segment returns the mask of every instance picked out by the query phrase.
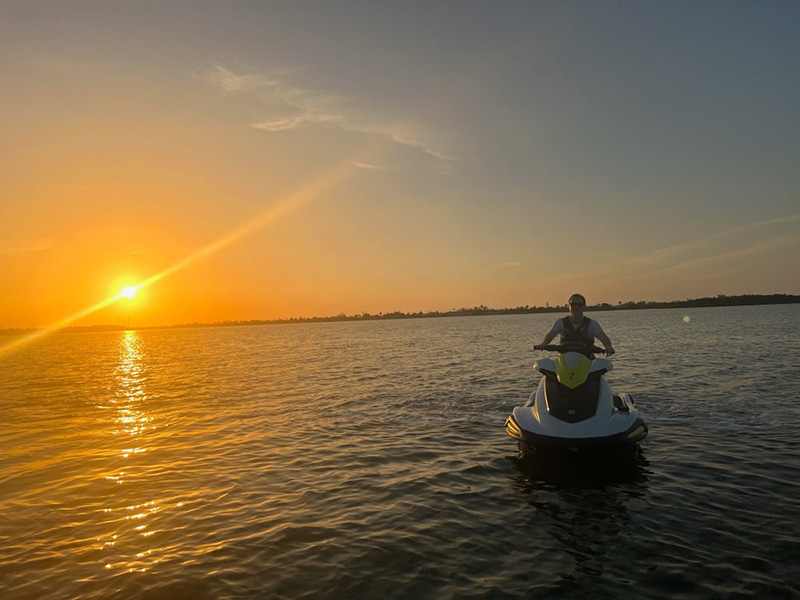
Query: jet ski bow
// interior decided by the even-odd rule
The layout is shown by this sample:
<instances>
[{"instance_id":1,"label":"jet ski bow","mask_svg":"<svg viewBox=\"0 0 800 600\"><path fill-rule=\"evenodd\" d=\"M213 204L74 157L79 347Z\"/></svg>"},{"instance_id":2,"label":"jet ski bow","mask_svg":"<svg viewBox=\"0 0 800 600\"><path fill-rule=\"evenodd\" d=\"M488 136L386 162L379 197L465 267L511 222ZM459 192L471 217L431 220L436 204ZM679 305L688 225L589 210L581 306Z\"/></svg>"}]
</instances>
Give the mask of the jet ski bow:
<instances>
[{"instance_id":1,"label":"jet ski bow","mask_svg":"<svg viewBox=\"0 0 800 600\"><path fill-rule=\"evenodd\" d=\"M542 374L538 386L524 406L515 407L505 424L507 434L519 442L520 451L555 449L574 451L605 448L612 449L635 449L648 433L647 425L640 416L632 395L628 393L613 395L604 375L614 367L608 358L595 358L595 354L604 353L602 348L577 344L538 346L534 348L559 353L555 359L543 358L534 362L534 369Z\"/></svg>"}]
</instances>

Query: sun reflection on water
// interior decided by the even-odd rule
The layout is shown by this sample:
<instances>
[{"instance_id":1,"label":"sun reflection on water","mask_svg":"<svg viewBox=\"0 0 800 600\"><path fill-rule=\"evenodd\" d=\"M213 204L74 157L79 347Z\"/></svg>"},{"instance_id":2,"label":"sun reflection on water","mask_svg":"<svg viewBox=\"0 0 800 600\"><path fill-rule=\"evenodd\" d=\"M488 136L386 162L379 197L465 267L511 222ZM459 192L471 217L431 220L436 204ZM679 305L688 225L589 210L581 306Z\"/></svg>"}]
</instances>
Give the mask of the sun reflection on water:
<instances>
[{"instance_id":1,"label":"sun reflection on water","mask_svg":"<svg viewBox=\"0 0 800 600\"><path fill-rule=\"evenodd\" d=\"M143 403L147 398L145 386L146 382L143 359L143 348L141 339L135 331L125 331L120 341L120 352L119 361L115 370L117 385L115 397L112 401L116 406L118 414L116 419L119 426L113 433L134 436L144 433L148 428L155 428L149 423L149 419L143 408ZM133 452L142 452L146 449L129 447L122 449L123 456L127 457Z\"/></svg>"},{"instance_id":2,"label":"sun reflection on water","mask_svg":"<svg viewBox=\"0 0 800 600\"><path fill-rule=\"evenodd\" d=\"M110 408L114 409L114 421L110 431L113 436L120 436L118 455L125 466L105 476L105 480L121 485L120 492L109 496L110 505L103 508L103 513L108 514L107 524L113 528L108 535L98 540L104 550L108 551L103 560L105 570L115 572L146 572L159 562L157 549L149 547L150 537L156 532L151 529L152 519L161 509L160 500L150 500L131 503L130 499L140 497L143 486L137 486L137 480L141 482L148 477L147 464L144 460L151 444L145 442L156 428L152 418L148 412L147 373L143 340L135 331L127 331L122 334L119 344L119 356L115 371L116 386Z\"/></svg>"}]
</instances>

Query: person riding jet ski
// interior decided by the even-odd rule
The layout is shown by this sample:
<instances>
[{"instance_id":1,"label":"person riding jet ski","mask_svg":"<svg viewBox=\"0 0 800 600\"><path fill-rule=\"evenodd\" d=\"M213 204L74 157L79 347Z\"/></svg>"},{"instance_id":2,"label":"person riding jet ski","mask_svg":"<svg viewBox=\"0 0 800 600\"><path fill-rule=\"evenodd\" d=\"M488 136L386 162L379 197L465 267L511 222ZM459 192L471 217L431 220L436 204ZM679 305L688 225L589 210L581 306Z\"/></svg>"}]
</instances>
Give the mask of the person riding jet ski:
<instances>
[{"instance_id":1,"label":"person riding jet ski","mask_svg":"<svg viewBox=\"0 0 800 600\"><path fill-rule=\"evenodd\" d=\"M614 354L614 350L608 337L596 322L582 316L586 301L581 294L575 294L569 298L570 316L557 321L553 328L544 338L544 343L534 349L558 352L557 359L543 358L536 361L533 368L542 374L539 384L525 405L516 407L506 421L506 433L518 441L522 452L550 449L587 450L591 451L604 448L628 451L636 448L639 442L647 436L648 427L640 417L633 398L629 393L613 394L604 375L614 367L607 358L595 358L596 353ZM561 334L562 344L554 347L548 344L557 334ZM595 336L599 338L606 349L593 346Z\"/></svg>"},{"instance_id":2,"label":"person riding jet ski","mask_svg":"<svg viewBox=\"0 0 800 600\"><path fill-rule=\"evenodd\" d=\"M547 346L559 334L561 338L561 344L578 343L593 347L595 338L599 339L605 348L605 354L610 357L615 351L608 336L607 336L598 322L582 315L587 303L582 294L573 294L568 301L570 316L558 319L538 346Z\"/></svg>"}]
</instances>

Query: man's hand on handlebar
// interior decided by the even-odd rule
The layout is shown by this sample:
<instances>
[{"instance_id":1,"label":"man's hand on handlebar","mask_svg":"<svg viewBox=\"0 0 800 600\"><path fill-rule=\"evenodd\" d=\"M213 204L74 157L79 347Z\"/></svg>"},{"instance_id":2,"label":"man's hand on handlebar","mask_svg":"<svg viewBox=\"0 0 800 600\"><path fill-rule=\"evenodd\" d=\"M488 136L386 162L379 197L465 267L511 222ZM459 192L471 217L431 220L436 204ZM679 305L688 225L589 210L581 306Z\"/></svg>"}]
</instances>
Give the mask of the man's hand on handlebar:
<instances>
[{"instance_id":1,"label":"man's hand on handlebar","mask_svg":"<svg viewBox=\"0 0 800 600\"><path fill-rule=\"evenodd\" d=\"M562 353L567 352L577 352L588 355L588 353L603 353L609 356L613 355L615 352L613 348L614 347L602 348L595 346L586 346L582 344L537 344L532 348L536 351L554 351Z\"/></svg>"}]
</instances>

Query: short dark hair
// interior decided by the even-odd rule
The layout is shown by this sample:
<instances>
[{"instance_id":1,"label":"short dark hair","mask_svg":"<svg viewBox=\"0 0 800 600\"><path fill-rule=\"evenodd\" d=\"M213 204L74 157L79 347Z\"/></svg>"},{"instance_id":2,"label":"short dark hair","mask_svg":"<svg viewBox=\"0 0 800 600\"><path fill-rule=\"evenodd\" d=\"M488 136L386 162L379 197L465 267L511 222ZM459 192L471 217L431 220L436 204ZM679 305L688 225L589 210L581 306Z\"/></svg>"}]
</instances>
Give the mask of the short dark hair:
<instances>
[{"instance_id":1,"label":"short dark hair","mask_svg":"<svg viewBox=\"0 0 800 600\"><path fill-rule=\"evenodd\" d=\"M578 298L582 301L584 305L586 305L586 301L585 297L581 294L575 293L576 294L572 294L569 298L568 303L572 303L571 302L573 298Z\"/></svg>"}]
</instances>

